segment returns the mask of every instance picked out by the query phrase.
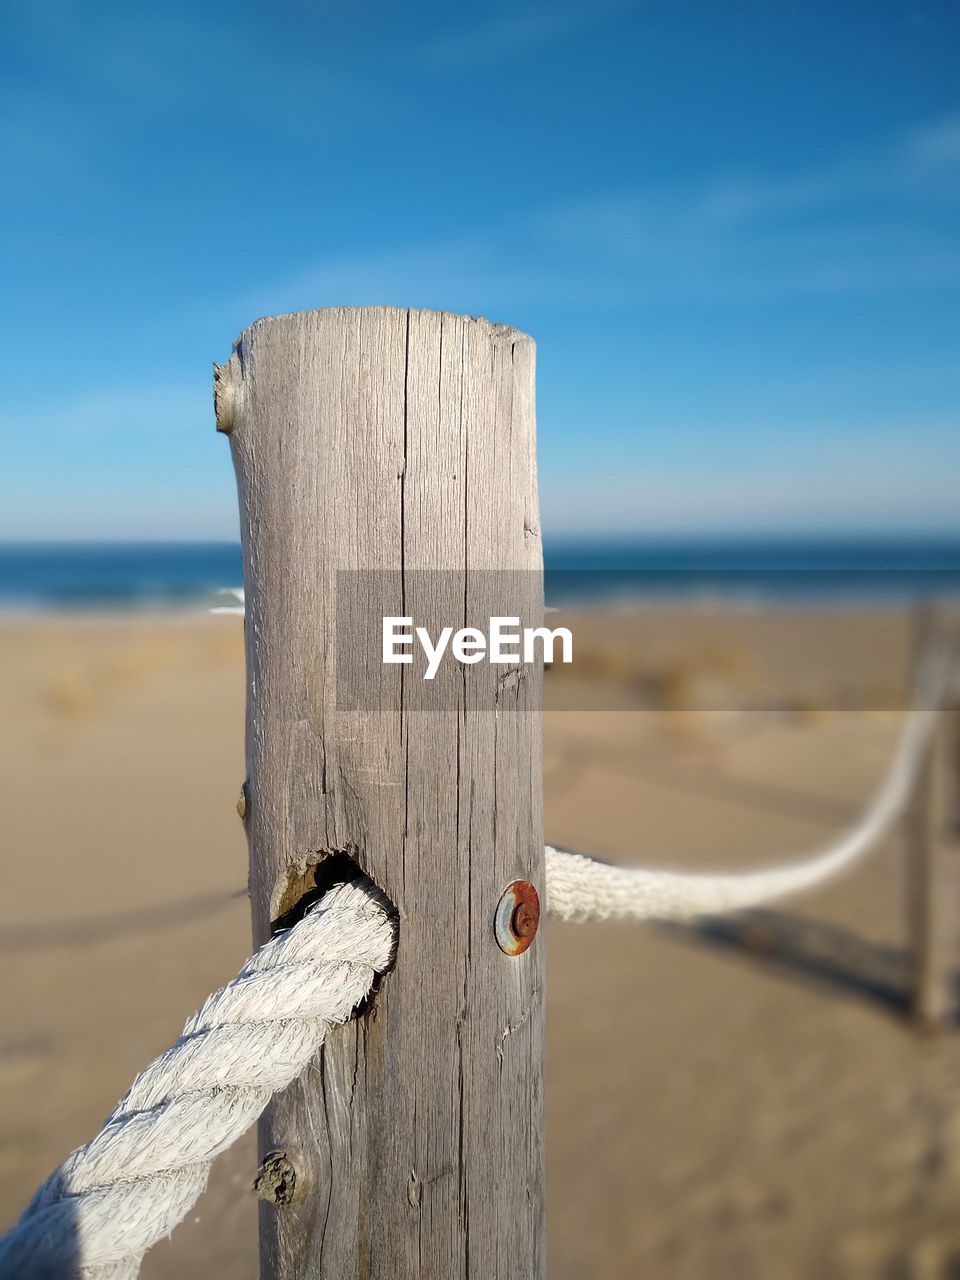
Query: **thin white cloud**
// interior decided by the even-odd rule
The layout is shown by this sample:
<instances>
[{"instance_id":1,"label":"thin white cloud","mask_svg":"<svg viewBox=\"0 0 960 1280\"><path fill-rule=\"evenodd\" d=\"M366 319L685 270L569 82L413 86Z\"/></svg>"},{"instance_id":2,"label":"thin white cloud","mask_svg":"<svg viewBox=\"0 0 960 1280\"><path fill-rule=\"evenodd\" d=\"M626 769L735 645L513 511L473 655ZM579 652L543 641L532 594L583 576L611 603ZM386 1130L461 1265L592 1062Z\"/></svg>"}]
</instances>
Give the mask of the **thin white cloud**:
<instances>
[{"instance_id":1,"label":"thin white cloud","mask_svg":"<svg viewBox=\"0 0 960 1280\"><path fill-rule=\"evenodd\" d=\"M960 284L959 191L950 154L951 122L935 122L866 156L853 156L813 172L792 174L707 175L699 180L549 206L442 241L413 242L383 250L330 256L243 300L238 315L321 306L385 303L485 312L499 319L520 307L630 308L688 303L716 305L955 287Z\"/></svg>"},{"instance_id":2,"label":"thin white cloud","mask_svg":"<svg viewBox=\"0 0 960 1280\"><path fill-rule=\"evenodd\" d=\"M924 164L960 166L960 113L931 122L915 131L906 139L905 152L911 158Z\"/></svg>"},{"instance_id":3,"label":"thin white cloud","mask_svg":"<svg viewBox=\"0 0 960 1280\"><path fill-rule=\"evenodd\" d=\"M506 306L552 300L558 285L553 270L545 265L518 265L508 238L489 230L444 241L414 242L397 248L338 255L316 262L285 280L268 285L237 300L233 312L250 319L257 315L330 306L385 305L407 306L488 314L491 319L503 318L494 313Z\"/></svg>"},{"instance_id":4,"label":"thin white cloud","mask_svg":"<svg viewBox=\"0 0 960 1280\"><path fill-rule=\"evenodd\" d=\"M32 399L28 404L5 410L0 420L0 539L31 540L74 538L236 537L236 498L228 451L215 430L210 382L200 378L195 384L165 385L143 382L86 389L71 396Z\"/></svg>"},{"instance_id":5,"label":"thin white cloud","mask_svg":"<svg viewBox=\"0 0 960 1280\"><path fill-rule=\"evenodd\" d=\"M960 282L960 240L956 222L960 196L960 127L954 119L937 121L868 154L849 156L816 170L782 175L712 175L689 183L630 192L555 207L540 214L538 227L558 252L574 250L595 263L631 272L638 300L731 301L919 287L954 286Z\"/></svg>"},{"instance_id":6,"label":"thin white cloud","mask_svg":"<svg viewBox=\"0 0 960 1280\"><path fill-rule=\"evenodd\" d=\"M211 392L200 385L175 387L132 384L124 387L111 387L87 390L75 396L49 402L40 399L20 411L6 410L0 419L0 430L10 439L23 432L57 441L92 441L118 434L148 433L169 433L181 430L194 430L213 420Z\"/></svg>"},{"instance_id":7,"label":"thin white cloud","mask_svg":"<svg viewBox=\"0 0 960 1280\"><path fill-rule=\"evenodd\" d=\"M9 0L5 37L29 71L25 76L7 75L0 86L0 164L17 194L44 184L75 199L78 185L95 190L117 181L118 141L174 121L192 131L200 118L206 131L222 129L227 138L240 119L251 137L276 134L279 121L284 138L319 140L351 136L396 107L396 91L359 65L340 66L319 41L275 46L264 39L255 22L238 11L226 20L202 9L133 6L105 9L46 0Z\"/></svg>"},{"instance_id":8,"label":"thin white cloud","mask_svg":"<svg viewBox=\"0 0 960 1280\"><path fill-rule=\"evenodd\" d=\"M497 318L534 306L616 309L679 304L723 305L957 286L960 282L960 236L957 231L960 165L951 157L952 122L937 120L866 155L850 156L817 170L791 174L706 175L697 180L545 206L446 240L416 241L385 249L329 256L239 301L239 315L325 306L387 303L483 312Z\"/></svg>"},{"instance_id":9,"label":"thin white cloud","mask_svg":"<svg viewBox=\"0 0 960 1280\"><path fill-rule=\"evenodd\" d=\"M425 46L420 61L436 69L447 71L521 55L550 43L570 37L631 7L630 0L567 0L562 2L520 6L512 3L500 13L464 30L459 29L440 34Z\"/></svg>"}]
</instances>

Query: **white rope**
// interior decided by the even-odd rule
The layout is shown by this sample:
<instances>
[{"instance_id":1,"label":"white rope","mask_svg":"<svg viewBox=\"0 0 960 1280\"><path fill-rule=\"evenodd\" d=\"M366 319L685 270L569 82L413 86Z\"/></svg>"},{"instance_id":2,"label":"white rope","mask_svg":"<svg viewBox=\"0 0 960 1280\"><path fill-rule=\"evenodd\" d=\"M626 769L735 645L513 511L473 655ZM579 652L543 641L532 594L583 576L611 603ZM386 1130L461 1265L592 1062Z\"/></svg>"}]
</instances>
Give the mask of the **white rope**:
<instances>
[{"instance_id":1,"label":"white rope","mask_svg":"<svg viewBox=\"0 0 960 1280\"><path fill-rule=\"evenodd\" d=\"M18 1223L0 1242L0 1276L25 1278L82 1276L90 1280L126 1280L137 1275L142 1255L184 1217L205 1187L211 1162L255 1122L274 1093L289 1084L316 1055L330 1026L346 1022L391 962L395 945L395 924L385 900L367 880L332 887L296 926L266 943L227 986L212 995L186 1025L179 1041L140 1074L93 1141L75 1151L38 1190Z\"/></svg>"},{"instance_id":2,"label":"white rope","mask_svg":"<svg viewBox=\"0 0 960 1280\"><path fill-rule=\"evenodd\" d=\"M930 651L919 672L916 699L920 708L908 712L894 758L882 785L856 825L844 835L806 860L749 872L691 874L614 866L577 854L546 846L546 881L549 911L559 918L575 921L627 918L639 920L683 920L738 911L808 890L850 869L886 835L907 802L928 749L939 712L939 704L950 672L950 654L940 649Z\"/></svg>"},{"instance_id":3,"label":"white rope","mask_svg":"<svg viewBox=\"0 0 960 1280\"><path fill-rule=\"evenodd\" d=\"M0 1275L33 1280L77 1275L90 1280L133 1280L145 1252L184 1217L204 1189L212 1161L254 1123L274 1094L298 1076L318 1051L330 1026L346 1022L393 959L397 933L388 902L366 879L331 888L294 928L266 942L229 985L212 995L187 1024L178 1042L140 1074L93 1141L75 1151L38 1190L18 1223L0 1242ZM623 918L675 920L739 910L807 889L846 870L881 839L905 805L929 746L949 668L945 652L929 654L918 683L919 710L910 712L887 779L858 824L837 842L806 861L753 872L713 875L621 868L546 846L546 889L549 911L567 920Z\"/></svg>"}]
</instances>

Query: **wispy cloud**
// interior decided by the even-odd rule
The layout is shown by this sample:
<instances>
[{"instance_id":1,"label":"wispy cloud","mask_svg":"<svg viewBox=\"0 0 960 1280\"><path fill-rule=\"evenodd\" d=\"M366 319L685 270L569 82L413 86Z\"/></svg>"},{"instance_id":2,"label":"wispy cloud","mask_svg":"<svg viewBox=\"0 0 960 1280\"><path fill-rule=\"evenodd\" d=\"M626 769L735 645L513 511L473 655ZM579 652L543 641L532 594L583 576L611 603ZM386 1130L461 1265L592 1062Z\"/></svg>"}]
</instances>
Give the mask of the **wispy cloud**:
<instances>
[{"instance_id":1,"label":"wispy cloud","mask_svg":"<svg viewBox=\"0 0 960 1280\"><path fill-rule=\"evenodd\" d=\"M938 120L911 133L906 140L904 149L907 156L922 164L960 166L960 113Z\"/></svg>"},{"instance_id":2,"label":"wispy cloud","mask_svg":"<svg viewBox=\"0 0 960 1280\"><path fill-rule=\"evenodd\" d=\"M77 183L97 191L100 173L129 180L129 139L146 136L156 146L154 130L179 124L187 132L201 119L205 132L222 129L221 144L240 119L253 143L262 135L276 136L280 124L284 140L342 138L364 128L386 108L389 93L373 73L356 65L340 66L319 41L265 41L253 17L238 8L228 19L189 5L80 7L56 0L9 0L4 13L6 50L21 73L6 75L0 85L0 158L7 180L18 193L44 182L76 199Z\"/></svg>"},{"instance_id":3,"label":"wispy cloud","mask_svg":"<svg viewBox=\"0 0 960 1280\"><path fill-rule=\"evenodd\" d=\"M70 397L32 400L23 406L7 408L0 417L0 438L3 442L0 488L0 539L117 538L236 536L236 501L227 452L215 431L210 385L198 380L196 384L162 385L144 382L89 388Z\"/></svg>"},{"instance_id":4,"label":"wispy cloud","mask_svg":"<svg viewBox=\"0 0 960 1280\"><path fill-rule=\"evenodd\" d=\"M199 384L177 387L134 384L88 390L74 396L48 402L40 400L18 410L7 409L0 417L0 428L11 438L17 433L28 432L32 438L46 438L54 448L58 442L82 443L106 439L117 435L150 434L168 434L182 430L194 430L213 419L210 389Z\"/></svg>"},{"instance_id":5,"label":"wispy cloud","mask_svg":"<svg viewBox=\"0 0 960 1280\"><path fill-rule=\"evenodd\" d=\"M499 59L515 57L553 42L570 37L633 6L629 0L567 0L563 2L520 6L512 4L502 12L470 27L440 34L424 47L420 60L438 70L454 70Z\"/></svg>"},{"instance_id":6,"label":"wispy cloud","mask_svg":"<svg viewBox=\"0 0 960 1280\"><path fill-rule=\"evenodd\" d=\"M503 313L536 305L614 309L683 303L716 305L960 286L960 150L953 150L955 120L933 122L870 153L848 157L816 170L792 174L715 174L667 186L652 186L540 207L440 242L411 242L383 250L331 256L245 298L243 314L327 305L389 303Z\"/></svg>"},{"instance_id":7,"label":"wispy cloud","mask_svg":"<svg viewBox=\"0 0 960 1280\"><path fill-rule=\"evenodd\" d=\"M683 185L623 193L554 207L540 215L541 232L559 250L575 245L592 261L637 273L638 297L718 301L959 284L960 280L960 238L956 227L960 202L960 127L952 120L934 122L869 154L849 157L818 170L788 175L720 175Z\"/></svg>"},{"instance_id":8,"label":"wispy cloud","mask_svg":"<svg viewBox=\"0 0 960 1280\"><path fill-rule=\"evenodd\" d=\"M481 311L506 305L521 298L543 300L552 296L558 287L553 272L543 267L519 264L509 245L509 234L489 229L440 241L414 242L394 248L335 255L313 263L286 279L263 287L238 300L234 310L244 316L335 305L398 305L452 310Z\"/></svg>"}]
</instances>

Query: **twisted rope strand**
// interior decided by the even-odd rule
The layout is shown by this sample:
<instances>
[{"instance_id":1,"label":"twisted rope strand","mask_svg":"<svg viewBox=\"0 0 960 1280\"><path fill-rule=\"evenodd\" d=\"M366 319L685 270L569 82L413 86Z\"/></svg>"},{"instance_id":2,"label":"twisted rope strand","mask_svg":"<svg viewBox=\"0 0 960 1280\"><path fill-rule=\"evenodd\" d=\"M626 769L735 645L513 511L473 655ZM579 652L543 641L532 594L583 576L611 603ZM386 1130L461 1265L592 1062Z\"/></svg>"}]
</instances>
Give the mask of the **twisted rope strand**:
<instances>
[{"instance_id":1,"label":"twisted rope strand","mask_svg":"<svg viewBox=\"0 0 960 1280\"><path fill-rule=\"evenodd\" d=\"M366 879L331 888L294 928L269 940L226 987L213 994L187 1023L178 1042L141 1072L93 1141L75 1151L39 1188L16 1226L0 1242L0 1275L32 1278L82 1274L88 1280L124 1280L136 1276L143 1254L185 1216L205 1187L211 1162L255 1122L274 1094L298 1076L320 1048L330 1027L347 1021L392 961L397 933L387 902Z\"/></svg>"}]
</instances>

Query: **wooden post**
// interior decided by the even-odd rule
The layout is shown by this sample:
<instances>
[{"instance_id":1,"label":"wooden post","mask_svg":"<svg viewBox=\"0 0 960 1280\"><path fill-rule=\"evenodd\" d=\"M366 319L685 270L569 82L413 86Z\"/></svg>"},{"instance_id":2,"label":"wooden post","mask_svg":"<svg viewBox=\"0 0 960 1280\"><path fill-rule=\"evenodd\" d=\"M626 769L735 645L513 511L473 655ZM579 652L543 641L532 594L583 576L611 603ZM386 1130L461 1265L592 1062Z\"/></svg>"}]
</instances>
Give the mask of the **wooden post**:
<instances>
[{"instance_id":1,"label":"wooden post","mask_svg":"<svg viewBox=\"0 0 960 1280\"><path fill-rule=\"evenodd\" d=\"M954 1017L956 1011L957 913L956 907L958 766L957 712L950 703L940 708L937 726L926 750L906 816L906 874L911 967L911 1012L920 1029L935 1032ZM931 644L946 642L942 613L932 604L920 608L915 631L915 670Z\"/></svg>"},{"instance_id":2,"label":"wooden post","mask_svg":"<svg viewBox=\"0 0 960 1280\"><path fill-rule=\"evenodd\" d=\"M246 822L250 847L250 885L257 942L323 877L331 854L349 854L397 905L400 919L398 958L368 1013L331 1035L315 1065L274 1102L261 1126L261 1159L271 1152L283 1192L261 1208L261 1275L272 1280L451 1280L461 1277L539 1280L543 1275L542 1105L544 940L541 934L523 955L505 955L494 938L495 911L505 885L520 878L544 893L538 669L497 667L473 681L457 663L430 706L416 667L383 667L380 635L343 635L351 617L437 612L452 580L465 617L487 596L491 571L525 579L542 605L542 570L534 455L534 343L515 330L452 314L388 308L341 308L263 319L243 332L228 364L215 370L218 428L229 434L239 489L246 592L247 724ZM355 646L377 649L365 688L345 692L343 669ZM365 602L362 596L365 569L380 583Z\"/></svg>"}]
</instances>

